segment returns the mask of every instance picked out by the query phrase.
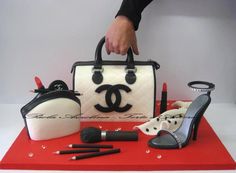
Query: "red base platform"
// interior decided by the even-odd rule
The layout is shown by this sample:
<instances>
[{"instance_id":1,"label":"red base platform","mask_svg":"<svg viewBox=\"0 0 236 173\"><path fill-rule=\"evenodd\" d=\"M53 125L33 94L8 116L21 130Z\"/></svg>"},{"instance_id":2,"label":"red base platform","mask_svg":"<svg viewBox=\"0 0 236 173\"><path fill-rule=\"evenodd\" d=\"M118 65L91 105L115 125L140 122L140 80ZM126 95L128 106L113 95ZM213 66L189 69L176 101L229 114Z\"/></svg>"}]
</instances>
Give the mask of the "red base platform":
<instances>
[{"instance_id":1,"label":"red base platform","mask_svg":"<svg viewBox=\"0 0 236 173\"><path fill-rule=\"evenodd\" d=\"M147 141L152 137L144 135L140 131L139 136L139 141L135 142L101 142L101 144L113 144L115 148L121 148L121 153L75 161L68 160L76 154L64 155L57 155L53 154L54 151L67 149L68 144L76 144L81 143L79 137L79 133L58 139L38 142L29 140L27 134L26 129L23 129L11 147L2 160L0 166L1 169L25 169L48 170L204 170L235 169L236 167L235 162L225 148L208 123L205 118L203 118L199 128L199 133L197 141L190 141L189 145L182 149L168 150L154 149L147 146ZM113 130L120 128L123 130L132 130L133 126L141 123L118 123L112 122L94 123L82 122L81 124L82 128L87 126L102 127L103 131L107 129Z\"/></svg>"}]
</instances>

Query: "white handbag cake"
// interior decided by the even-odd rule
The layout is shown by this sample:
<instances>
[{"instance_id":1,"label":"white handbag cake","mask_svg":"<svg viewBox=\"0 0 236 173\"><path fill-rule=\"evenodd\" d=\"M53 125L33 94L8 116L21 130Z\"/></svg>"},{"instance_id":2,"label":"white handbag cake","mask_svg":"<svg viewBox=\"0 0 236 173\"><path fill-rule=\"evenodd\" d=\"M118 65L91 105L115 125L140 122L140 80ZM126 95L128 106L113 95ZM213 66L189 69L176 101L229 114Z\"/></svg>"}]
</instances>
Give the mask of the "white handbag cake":
<instances>
[{"instance_id":1,"label":"white handbag cake","mask_svg":"<svg viewBox=\"0 0 236 173\"><path fill-rule=\"evenodd\" d=\"M159 64L152 60L146 61L134 61L133 54L131 49L128 50L126 61L104 61L101 54L103 45L106 39L103 37L98 44L95 55L95 61L82 61L74 63L72 68L73 74L73 90L78 91L82 94L80 97L82 108L81 120L92 121L147 121L155 115L156 91L156 77L155 73L158 68L159 70Z\"/></svg>"},{"instance_id":2,"label":"white handbag cake","mask_svg":"<svg viewBox=\"0 0 236 173\"><path fill-rule=\"evenodd\" d=\"M39 89L39 94L31 101L27 104L21 109L21 113L24 119L25 123L30 139L35 140L46 140L61 137L75 133L80 130L80 116L81 110L80 100L76 97L76 93L72 91L68 90L68 89L65 83L61 81L54 81L49 87L49 89ZM62 88L58 87L63 84Z\"/></svg>"}]
</instances>

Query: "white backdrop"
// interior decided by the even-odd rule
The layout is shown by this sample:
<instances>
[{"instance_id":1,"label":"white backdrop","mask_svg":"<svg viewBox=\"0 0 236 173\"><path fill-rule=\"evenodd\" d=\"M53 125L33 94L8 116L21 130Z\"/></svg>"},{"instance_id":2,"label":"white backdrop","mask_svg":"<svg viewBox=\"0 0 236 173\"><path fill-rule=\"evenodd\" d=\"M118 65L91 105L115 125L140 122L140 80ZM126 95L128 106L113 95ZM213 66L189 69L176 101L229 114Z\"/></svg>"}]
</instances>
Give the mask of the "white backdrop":
<instances>
[{"instance_id":1,"label":"white backdrop","mask_svg":"<svg viewBox=\"0 0 236 173\"><path fill-rule=\"evenodd\" d=\"M63 79L71 88L72 80L71 67L74 62L80 60L93 60L96 44L105 33L120 6L121 1L115 0L39 0L0 0L0 103L25 103L31 99L34 95L28 91L36 87L32 78L36 75L40 76L46 86L55 79ZM194 80L206 80L216 84L216 89L212 94L213 102L236 102L236 1L232 0L154 0L144 11L139 31L137 33L140 56L134 57L138 60L154 59L162 66L157 73L157 97L160 98L160 94L162 82L167 82L168 88L169 99L192 99L197 95L187 88L187 82ZM104 55L104 59L123 59L125 58L113 55L110 56Z\"/></svg>"}]
</instances>

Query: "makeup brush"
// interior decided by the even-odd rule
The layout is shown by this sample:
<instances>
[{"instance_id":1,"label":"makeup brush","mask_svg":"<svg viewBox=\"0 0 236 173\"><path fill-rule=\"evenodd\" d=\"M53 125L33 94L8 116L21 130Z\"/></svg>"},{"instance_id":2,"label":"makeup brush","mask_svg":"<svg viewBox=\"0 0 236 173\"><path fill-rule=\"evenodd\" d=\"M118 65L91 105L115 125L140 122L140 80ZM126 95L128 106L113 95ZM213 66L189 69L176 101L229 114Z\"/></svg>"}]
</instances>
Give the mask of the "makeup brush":
<instances>
[{"instance_id":1,"label":"makeup brush","mask_svg":"<svg viewBox=\"0 0 236 173\"><path fill-rule=\"evenodd\" d=\"M137 131L102 131L98 128L92 127L88 127L83 129L82 129L80 133L80 137L82 142L87 143L93 143L101 141L137 141L138 139L138 135Z\"/></svg>"}]
</instances>

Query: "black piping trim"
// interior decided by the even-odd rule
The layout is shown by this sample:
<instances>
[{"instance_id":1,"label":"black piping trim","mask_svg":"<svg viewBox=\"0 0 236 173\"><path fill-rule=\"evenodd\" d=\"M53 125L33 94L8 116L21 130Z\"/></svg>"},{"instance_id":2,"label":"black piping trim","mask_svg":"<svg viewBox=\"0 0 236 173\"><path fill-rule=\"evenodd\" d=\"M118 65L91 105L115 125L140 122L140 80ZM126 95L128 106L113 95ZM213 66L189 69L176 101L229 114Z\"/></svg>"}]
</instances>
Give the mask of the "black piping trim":
<instances>
[{"instance_id":1,"label":"black piping trim","mask_svg":"<svg viewBox=\"0 0 236 173\"><path fill-rule=\"evenodd\" d=\"M72 85L72 89L75 93L75 71L73 70L74 71L73 73L72 80L73 78ZM74 68L73 67L73 69L74 69ZM72 72L72 71L71 70L71 72ZM81 92L81 94L82 94L82 93Z\"/></svg>"},{"instance_id":2,"label":"black piping trim","mask_svg":"<svg viewBox=\"0 0 236 173\"><path fill-rule=\"evenodd\" d=\"M134 65L152 65L157 71L160 67L160 66L157 62L151 60L149 61L134 61ZM71 73L74 72L75 67L78 66L90 66L88 65L94 66L95 64L95 62L93 61L81 61L79 62L80 61L76 62L72 65ZM103 61L102 60L101 65L127 65L127 62L125 61Z\"/></svg>"},{"instance_id":3,"label":"black piping trim","mask_svg":"<svg viewBox=\"0 0 236 173\"><path fill-rule=\"evenodd\" d=\"M25 127L27 130L28 138L31 139L30 136L28 126L26 120L26 118L22 118L24 119Z\"/></svg>"},{"instance_id":4,"label":"black piping trim","mask_svg":"<svg viewBox=\"0 0 236 173\"><path fill-rule=\"evenodd\" d=\"M154 102L153 105L154 103L153 108L153 119L156 115L156 75L155 70L153 67L153 71L154 83Z\"/></svg>"},{"instance_id":5,"label":"black piping trim","mask_svg":"<svg viewBox=\"0 0 236 173\"><path fill-rule=\"evenodd\" d=\"M61 98L66 98L74 100L76 102L81 106L80 100L77 98L73 92L65 90L55 90L41 95L37 95L36 97L23 107L21 109L21 113L24 119L26 115L29 112L38 105L44 102L52 99Z\"/></svg>"}]
</instances>

